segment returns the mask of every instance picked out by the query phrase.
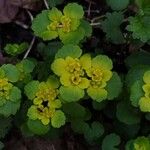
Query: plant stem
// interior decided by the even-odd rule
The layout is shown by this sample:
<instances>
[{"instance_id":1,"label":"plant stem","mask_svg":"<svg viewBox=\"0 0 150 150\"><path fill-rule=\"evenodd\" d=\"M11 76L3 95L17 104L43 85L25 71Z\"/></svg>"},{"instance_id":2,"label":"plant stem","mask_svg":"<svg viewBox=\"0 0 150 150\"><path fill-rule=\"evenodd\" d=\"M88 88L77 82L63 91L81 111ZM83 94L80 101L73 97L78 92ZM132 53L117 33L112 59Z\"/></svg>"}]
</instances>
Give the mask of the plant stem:
<instances>
[{"instance_id":1,"label":"plant stem","mask_svg":"<svg viewBox=\"0 0 150 150\"><path fill-rule=\"evenodd\" d=\"M29 47L24 56L23 59L26 59L32 48L34 44L36 38L35 37L34 35L33 37Z\"/></svg>"},{"instance_id":2,"label":"plant stem","mask_svg":"<svg viewBox=\"0 0 150 150\"><path fill-rule=\"evenodd\" d=\"M47 1L48 0L43 0L45 5L46 9L50 9L48 4Z\"/></svg>"}]
</instances>

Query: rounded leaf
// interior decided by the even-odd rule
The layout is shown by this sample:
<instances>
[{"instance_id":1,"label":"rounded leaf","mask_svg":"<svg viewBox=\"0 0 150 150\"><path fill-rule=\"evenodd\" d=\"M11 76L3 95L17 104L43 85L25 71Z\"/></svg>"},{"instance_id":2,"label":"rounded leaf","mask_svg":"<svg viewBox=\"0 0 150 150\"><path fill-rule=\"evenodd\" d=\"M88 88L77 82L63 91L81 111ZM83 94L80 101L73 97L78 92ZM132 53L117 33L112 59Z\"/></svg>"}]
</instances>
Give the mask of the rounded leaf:
<instances>
[{"instance_id":1,"label":"rounded leaf","mask_svg":"<svg viewBox=\"0 0 150 150\"><path fill-rule=\"evenodd\" d=\"M117 134L113 133L112 133L110 134L104 137L106 138L103 139L102 146L102 150L119 150L119 148L114 148L119 145L121 141L120 142L120 138Z\"/></svg>"},{"instance_id":2,"label":"rounded leaf","mask_svg":"<svg viewBox=\"0 0 150 150\"><path fill-rule=\"evenodd\" d=\"M60 95L63 100L67 102L71 102L78 101L82 98L83 98L85 93L84 90L80 89L80 88L75 86L73 87L74 86L69 87L61 86L59 90L60 91Z\"/></svg>"},{"instance_id":3,"label":"rounded leaf","mask_svg":"<svg viewBox=\"0 0 150 150\"><path fill-rule=\"evenodd\" d=\"M113 76L111 78L107 83L106 90L108 93L107 97L109 101L110 100L111 100L118 97L121 92L122 88L122 84L121 80L119 76L116 72L113 72Z\"/></svg>"},{"instance_id":4,"label":"rounded leaf","mask_svg":"<svg viewBox=\"0 0 150 150\"><path fill-rule=\"evenodd\" d=\"M56 111L54 115L53 115L51 119L51 123L54 128L59 128L65 124L66 120L66 118L64 114L61 110L57 110L59 111Z\"/></svg>"},{"instance_id":5,"label":"rounded leaf","mask_svg":"<svg viewBox=\"0 0 150 150\"><path fill-rule=\"evenodd\" d=\"M32 120L30 118L27 122L27 125L30 130L35 134L39 135L43 135L47 133L50 129L50 126L48 125L43 125L41 121L39 120Z\"/></svg>"},{"instance_id":6,"label":"rounded leaf","mask_svg":"<svg viewBox=\"0 0 150 150\"><path fill-rule=\"evenodd\" d=\"M128 5L130 1L128 0L106 0L107 4L114 10L118 10L117 11L125 9Z\"/></svg>"},{"instance_id":7,"label":"rounded leaf","mask_svg":"<svg viewBox=\"0 0 150 150\"><path fill-rule=\"evenodd\" d=\"M82 6L76 3L68 3L70 4L66 5L63 11L64 15L69 17L72 18L78 18L79 19L83 18L84 14L84 12Z\"/></svg>"},{"instance_id":8,"label":"rounded leaf","mask_svg":"<svg viewBox=\"0 0 150 150\"><path fill-rule=\"evenodd\" d=\"M21 93L20 89L16 87L12 87L11 91L10 92L10 100L14 102L15 102L21 99Z\"/></svg>"},{"instance_id":9,"label":"rounded leaf","mask_svg":"<svg viewBox=\"0 0 150 150\"><path fill-rule=\"evenodd\" d=\"M2 68L5 72L5 76L7 77L9 81L13 82L17 82L19 80L19 76L20 74L17 68L15 68L17 67L11 64L6 64L8 65L3 65Z\"/></svg>"},{"instance_id":10,"label":"rounded leaf","mask_svg":"<svg viewBox=\"0 0 150 150\"><path fill-rule=\"evenodd\" d=\"M37 90L38 90L39 82L40 81L33 81L29 82L25 87L24 90L27 97L31 100L35 98Z\"/></svg>"},{"instance_id":11,"label":"rounded leaf","mask_svg":"<svg viewBox=\"0 0 150 150\"><path fill-rule=\"evenodd\" d=\"M64 45L56 54L55 58L67 58L65 57L69 56L73 58L79 58L81 56L82 52L82 51L79 46L70 44L66 45Z\"/></svg>"}]
</instances>

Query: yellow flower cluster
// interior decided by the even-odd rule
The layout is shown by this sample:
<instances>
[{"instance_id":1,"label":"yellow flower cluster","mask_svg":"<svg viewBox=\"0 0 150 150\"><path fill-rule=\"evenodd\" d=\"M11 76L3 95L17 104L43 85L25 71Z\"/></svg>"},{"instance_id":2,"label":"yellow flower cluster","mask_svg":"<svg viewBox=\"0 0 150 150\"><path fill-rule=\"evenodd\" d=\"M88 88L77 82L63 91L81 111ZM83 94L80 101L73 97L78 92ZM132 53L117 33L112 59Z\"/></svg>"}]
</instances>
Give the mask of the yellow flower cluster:
<instances>
[{"instance_id":1,"label":"yellow flower cluster","mask_svg":"<svg viewBox=\"0 0 150 150\"><path fill-rule=\"evenodd\" d=\"M50 118L52 118L56 110L56 109L61 107L61 103L60 100L57 99L58 94L58 90L57 89L53 89L48 83L43 82L39 84L38 91L36 92L36 96L33 100L33 104L35 104L31 106L28 112L28 116L34 120L34 119L38 119L42 121L41 122L45 125L49 124L50 120Z\"/></svg>"},{"instance_id":2,"label":"yellow flower cluster","mask_svg":"<svg viewBox=\"0 0 150 150\"><path fill-rule=\"evenodd\" d=\"M10 89L11 90L13 85L10 83L9 83L7 78L1 78L0 81L0 99L2 100L6 100L4 101L9 100L10 96L9 98L10 93Z\"/></svg>"},{"instance_id":3,"label":"yellow flower cluster","mask_svg":"<svg viewBox=\"0 0 150 150\"><path fill-rule=\"evenodd\" d=\"M106 99L108 94L105 88L107 84L107 82L111 79L112 75L113 74L111 70L112 68L112 62L108 57L103 55L99 55L92 59L90 55L89 54L85 54L79 58L73 58L69 56L68 55L65 59L61 58L56 59L52 65L52 69L56 75L60 76L60 81L63 86L68 87L75 86L80 89L82 90L87 89L87 92L90 97L94 100L100 101Z\"/></svg>"},{"instance_id":4,"label":"yellow flower cluster","mask_svg":"<svg viewBox=\"0 0 150 150\"><path fill-rule=\"evenodd\" d=\"M51 24L47 26L48 31L49 30L56 31L59 29L62 29L64 33L65 32L70 32L71 30L71 19L68 17L63 15L60 19L61 20L56 20L50 23Z\"/></svg>"}]
</instances>

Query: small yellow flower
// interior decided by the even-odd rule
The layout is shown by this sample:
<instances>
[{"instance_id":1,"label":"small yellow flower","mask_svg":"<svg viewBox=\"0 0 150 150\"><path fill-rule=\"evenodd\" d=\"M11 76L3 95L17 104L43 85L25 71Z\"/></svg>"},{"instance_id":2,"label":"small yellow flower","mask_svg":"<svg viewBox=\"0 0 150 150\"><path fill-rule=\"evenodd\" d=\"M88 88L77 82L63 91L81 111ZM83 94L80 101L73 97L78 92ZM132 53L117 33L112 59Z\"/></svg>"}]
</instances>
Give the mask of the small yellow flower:
<instances>
[{"instance_id":1,"label":"small yellow flower","mask_svg":"<svg viewBox=\"0 0 150 150\"><path fill-rule=\"evenodd\" d=\"M0 105L2 105L7 101L5 100L9 100L10 97L9 97L11 89L12 89L13 85L10 83L9 83L7 78L3 78L1 79L0 80Z\"/></svg>"},{"instance_id":2,"label":"small yellow flower","mask_svg":"<svg viewBox=\"0 0 150 150\"><path fill-rule=\"evenodd\" d=\"M45 125L49 124L50 122L50 121L57 110L57 109L61 107L61 102L58 98L57 100L58 94L57 86L58 88L57 81L55 84L54 79L55 78L52 78L46 82L42 82L38 84L37 90L33 99L33 105L29 108L28 113L28 117L33 120L39 119Z\"/></svg>"},{"instance_id":3,"label":"small yellow flower","mask_svg":"<svg viewBox=\"0 0 150 150\"><path fill-rule=\"evenodd\" d=\"M112 62L108 57L103 55L99 55L92 59L91 66L91 68L87 69L86 72L88 76L90 79L90 85L88 89L87 90L88 95L94 100L98 101L98 102L103 100L107 98L107 91L105 89L106 86L108 81L111 79L112 75L112 70L111 72L112 66Z\"/></svg>"}]
</instances>

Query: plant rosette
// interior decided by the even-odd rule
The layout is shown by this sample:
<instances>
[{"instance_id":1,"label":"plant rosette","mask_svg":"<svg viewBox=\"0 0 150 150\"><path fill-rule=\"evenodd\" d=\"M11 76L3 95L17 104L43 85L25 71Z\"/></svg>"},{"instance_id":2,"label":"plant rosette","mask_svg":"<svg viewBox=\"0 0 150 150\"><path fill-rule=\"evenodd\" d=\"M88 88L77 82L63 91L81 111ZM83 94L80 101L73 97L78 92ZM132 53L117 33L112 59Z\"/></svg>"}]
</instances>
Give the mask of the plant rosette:
<instances>
[{"instance_id":1,"label":"plant rosette","mask_svg":"<svg viewBox=\"0 0 150 150\"><path fill-rule=\"evenodd\" d=\"M93 58L92 58L90 54L83 54L82 56L82 51L78 46L70 45L64 45L56 54L55 59L51 66L52 71L58 76L60 77L60 81L61 85L60 90L59 88L61 98L65 101L68 102L78 101L79 100L85 96L85 93L94 100L100 102L103 100L108 99L112 99L116 98L119 94L121 89L121 82L119 76L114 72L112 70L113 67L111 59L104 55L99 55Z\"/></svg>"},{"instance_id":2,"label":"plant rosette","mask_svg":"<svg viewBox=\"0 0 150 150\"><path fill-rule=\"evenodd\" d=\"M130 70L127 76L128 88L129 86L130 92L130 99L133 106L138 107L139 107L142 112L150 112L150 68L145 66L140 66L142 67L137 66L139 67L136 67Z\"/></svg>"},{"instance_id":3,"label":"plant rosette","mask_svg":"<svg viewBox=\"0 0 150 150\"><path fill-rule=\"evenodd\" d=\"M43 39L44 40L49 40L56 39L58 36L60 39L64 44L69 43L74 43L76 44L80 42L83 38L91 35L92 31L92 29L89 23L83 19L84 15L84 12L82 6L77 4L78 3L70 3L64 7L63 12L62 12L56 8L55 7L50 10L45 10L41 13L33 20L32 24L32 28L36 36L37 36Z\"/></svg>"},{"instance_id":4,"label":"plant rosette","mask_svg":"<svg viewBox=\"0 0 150 150\"><path fill-rule=\"evenodd\" d=\"M150 148L150 139L147 137L141 136L143 137L137 137L137 139L131 140L127 142L125 149L128 150L132 150L130 149L135 150L149 150Z\"/></svg>"},{"instance_id":5,"label":"plant rosette","mask_svg":"<svg viewBox=\"0 0 150 150\"><path fill-rule=\"evenodd\" d=\"M13 84L19 80L19 72L15 66L11 64L6 64L0 67L0 114L6 117L10 116L11 115L15 115L17 111L20 107L21 95L21 90Z\"/></svg>"},{"instance_id":6,"label":"plant rosette","mask_svg":"<svg viewBox=\"0 0 150 150\"><path fill-rule=\"evenodd\" d=\"M27 83L32 80L32 78L31 74L33 70L35 67L35 63L33 61L26 59L25 59L20 62L16 64L16 66L20 73L19 80L20 82Z\"/></svg>"},{"instance_id":7,"label":"plant rosette","mask_svg":"<svg viewBox=\"0 0 150 150\"><path fill-rule=\"evenodd\" d=\"M64 113L60 110L62 104L61 103L58 96L59 96L59 92L57 88L59 87L59 83L56 77L52 76L50 76L48 80L46 82L32 81L28 83L25 87L25 93L30 100L32 100L32 104L27 113L28 118L28 122L27 122L29 129L33 132L37 134L44 134L49 131L50 124L55 128L59 128L63 125L65 124L65 117ZM44 131L41 133L39 132ZM39 131L38 129L39 127Z\"/></svg>"}]
</instances>

